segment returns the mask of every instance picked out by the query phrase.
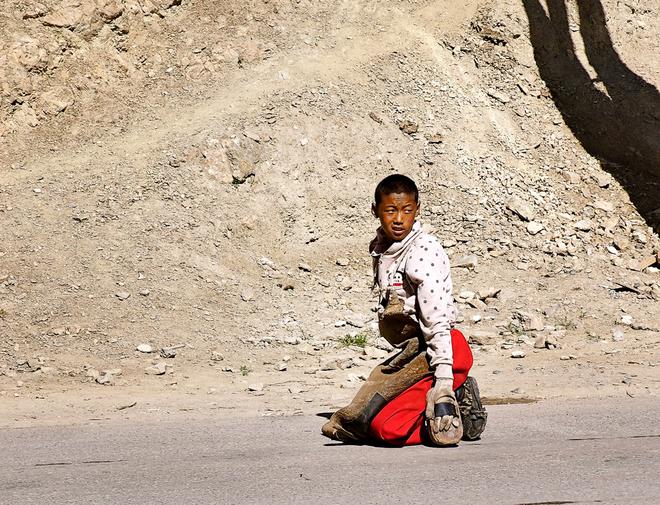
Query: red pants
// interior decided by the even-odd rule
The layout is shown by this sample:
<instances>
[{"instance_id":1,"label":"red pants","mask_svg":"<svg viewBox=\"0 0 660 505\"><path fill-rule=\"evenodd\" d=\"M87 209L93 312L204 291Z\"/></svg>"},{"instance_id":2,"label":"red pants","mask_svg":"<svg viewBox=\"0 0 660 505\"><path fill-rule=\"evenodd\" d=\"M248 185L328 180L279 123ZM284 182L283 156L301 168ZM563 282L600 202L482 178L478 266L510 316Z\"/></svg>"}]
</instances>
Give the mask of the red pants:
<instances>
[{"instance_id":1,"label":"red pants","mask_svg":"<svg viewBox=\"0 0 660 505\"><path fill-rule=\"evenodd\" d=\"M426 395L433 385L433 377L429 376L416 383L388 403L376 416L373 420L370 427L370 434L378 442L396 446L413 445L420 444L425 436L424 422L426 403ZM451 329L453 357L454 390L461 386L465 381L473 362L472 352L463 334L455 329Z\"/></svg>"}]
</instances>

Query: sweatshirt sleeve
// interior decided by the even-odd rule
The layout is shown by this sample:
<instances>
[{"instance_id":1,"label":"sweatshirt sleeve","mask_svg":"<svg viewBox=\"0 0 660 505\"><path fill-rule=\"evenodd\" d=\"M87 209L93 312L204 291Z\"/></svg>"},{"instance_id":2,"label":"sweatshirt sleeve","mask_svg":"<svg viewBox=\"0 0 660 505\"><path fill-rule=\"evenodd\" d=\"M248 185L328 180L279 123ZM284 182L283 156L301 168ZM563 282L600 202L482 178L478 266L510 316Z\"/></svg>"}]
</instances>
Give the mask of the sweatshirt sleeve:
<instances>
[{"instance_id":1,"label":"sweatshirt sleeve","mask_svg":"<svg viewBox=\"0 0 660 505\"><path fill-rule=\"evenodd\" d=\"M450 330L454 315L452 291L452 285L449 260L439 241L434 237L427 235L422 235L415 242L406 266L406 275L416 289L417 314L421 329L427 343L427 353L436 378L443 379L448 379L453 377L452 367L453 359Z\"/></svg>"}]
</instances>

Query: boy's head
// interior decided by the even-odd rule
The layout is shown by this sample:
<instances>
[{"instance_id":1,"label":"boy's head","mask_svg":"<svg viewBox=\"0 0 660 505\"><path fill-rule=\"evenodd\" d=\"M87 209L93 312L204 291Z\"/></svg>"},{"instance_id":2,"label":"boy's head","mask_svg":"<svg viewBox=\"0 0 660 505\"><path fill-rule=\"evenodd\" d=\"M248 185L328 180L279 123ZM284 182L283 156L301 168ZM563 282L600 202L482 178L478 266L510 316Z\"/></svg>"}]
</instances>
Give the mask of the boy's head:
<instances>
[{"instance_id":1,"label":"boy's head","mask_svg":"<svg viewBox=\"0 0 660 505\"><path fill-rule=\"evenodd\" d=\"M372 206L372 212L380 221L383 231L388 239L394 242L403 240L411 231L416 217L419 211L419 193L416 185L412 179L399 174L394 174L385 178L377 185Z\"/></svg>"}]
</instances>

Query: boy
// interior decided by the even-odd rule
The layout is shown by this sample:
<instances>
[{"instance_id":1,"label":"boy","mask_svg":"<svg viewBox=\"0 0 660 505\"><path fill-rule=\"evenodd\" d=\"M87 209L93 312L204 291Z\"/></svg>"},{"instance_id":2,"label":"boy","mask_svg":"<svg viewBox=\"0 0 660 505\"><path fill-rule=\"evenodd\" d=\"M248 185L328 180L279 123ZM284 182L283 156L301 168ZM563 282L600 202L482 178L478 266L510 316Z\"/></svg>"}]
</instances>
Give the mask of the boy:
<instances>
[{"instance_id":1,"label":"boy","mask_svg":"<svg viewBox=\"0 0 660 505\"><path fill-rule=\"evenodd\" d=\"M426 443L440 446L455 445L463 438L471 440L478 438L485 427L486 414L481 405L476 380L466 376L472 364L472 354L463 335L451 327L455 317L449 261L443 249L436 238L421 231L421 224L416 220L420 209L418 188L410 178L397 174L385 178L376 187L372 213L380 222L376 237L369 246L374 265L374 282L380 288L379 309L379 333L401 351L374 369L351 403L334 414L321 430L324 435L336 440L363 443L368 442L399 446Z\"/></svg>"}]
</instances>

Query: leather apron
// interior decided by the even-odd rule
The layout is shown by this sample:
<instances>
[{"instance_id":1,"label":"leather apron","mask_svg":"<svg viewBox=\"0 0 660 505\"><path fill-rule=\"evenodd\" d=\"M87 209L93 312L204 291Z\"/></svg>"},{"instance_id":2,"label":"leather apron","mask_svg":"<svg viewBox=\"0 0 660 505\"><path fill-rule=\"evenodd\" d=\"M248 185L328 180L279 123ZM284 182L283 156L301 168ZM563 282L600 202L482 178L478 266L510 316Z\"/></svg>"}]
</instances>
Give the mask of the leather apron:
<instances>
[{"instance_id":1,"label":"leather apron","mask_svg":"<svg viewBox=\"0 0 660 505\"><path fill-rule=\"evenodd\" d=\"M383 303L384 309L379 315L379 330L381 335L393 345L400 348L399 352L374 368L349 405L338 410L322 428L322 434L335 440L360 442L369 440L369 429L371 422L387 403L424 378L432 374L426 354L426 344L418 322L404 313L404 306L394 288L388 287Z\"/></svg>"}]
</instances>

